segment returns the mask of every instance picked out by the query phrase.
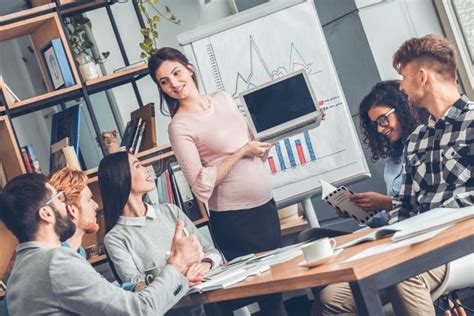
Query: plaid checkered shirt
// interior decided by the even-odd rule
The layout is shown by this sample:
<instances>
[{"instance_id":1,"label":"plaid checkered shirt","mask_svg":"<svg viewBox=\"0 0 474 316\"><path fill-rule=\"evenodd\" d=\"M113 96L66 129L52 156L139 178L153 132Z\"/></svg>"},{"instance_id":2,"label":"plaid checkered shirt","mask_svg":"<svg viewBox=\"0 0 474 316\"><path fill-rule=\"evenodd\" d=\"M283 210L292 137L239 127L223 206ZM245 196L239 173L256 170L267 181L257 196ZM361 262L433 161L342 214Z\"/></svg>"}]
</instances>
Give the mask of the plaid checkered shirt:
<instances>
[{"instance_id":1,"label":"plaid checkered shirt","mask_svg":"<svg viewBox=\"0 0 474 316\"><path fill-rule=\"evenodd\" d=\"M427 124L417 127L408 139L405 148L403 178L399 195L393 199L393 209L390 213L390 223L438 207L462 207L474 204L474 180L473 176L474 156L474 103L463 96L455 102L441 118L436 120L431 116Z\"/></svg>"}]
</instances>

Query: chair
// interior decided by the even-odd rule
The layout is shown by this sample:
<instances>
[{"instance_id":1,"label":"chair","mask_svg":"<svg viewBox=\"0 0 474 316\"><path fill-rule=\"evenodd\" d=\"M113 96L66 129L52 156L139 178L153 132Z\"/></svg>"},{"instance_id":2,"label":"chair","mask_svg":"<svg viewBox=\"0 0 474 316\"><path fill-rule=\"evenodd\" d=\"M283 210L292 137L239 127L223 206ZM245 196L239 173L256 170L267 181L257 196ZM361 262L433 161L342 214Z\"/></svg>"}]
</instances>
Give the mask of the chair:
<instances>
[{"instance_id":1,"label":"chair","mask_svg":"<svg viewBox=\"0 0 474 316\"><path fill-rule=\"evenodd\" d=\"M474 253L465 256L457 259L449 263L449 271L447 283L443 293L439 299L443 302L443 310L449 310L453 311L458 308L462 308L474 314L473 310L461 304L458 298L457 294L457 290L459 290L474 286ZM454 306L451 308L449 302L450 298Z\"/></svg>"},{"instance_id":2,"label":"chair","mask_svg":"<svg viewBox=\"0 0 474 316\"><path fill-rule=\"evenodd\" d=\"M123 284L123 282L118 275L118 274L111 259L110 260L110 256L109 256L106 248L104 244L104 247L105 253L107 257L107 261L110 269L112 273L112 274L117 282L121 285Z\"/></svg>"}]
</instances>

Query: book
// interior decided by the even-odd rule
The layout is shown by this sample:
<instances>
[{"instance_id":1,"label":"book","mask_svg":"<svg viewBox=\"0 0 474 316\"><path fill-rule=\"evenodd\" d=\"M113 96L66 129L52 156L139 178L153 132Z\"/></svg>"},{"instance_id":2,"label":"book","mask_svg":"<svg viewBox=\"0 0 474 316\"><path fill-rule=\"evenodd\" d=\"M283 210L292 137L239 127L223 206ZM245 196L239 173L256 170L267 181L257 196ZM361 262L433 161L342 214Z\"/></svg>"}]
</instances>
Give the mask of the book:
<instances>
[{"instance_id":1,"label":"book","mask_svg":"<svg viewBox=\"0 0 474 316\"><path fill-rule=\"evenodd\" d=\"M51 40L51 44L54 50L64 82L64 87L66 87L71 86L75 84L74 78L63 46L60 38L56 38L56 39Z\"/></svg>"},{"instance_id":2,"label":"book","mask_svg":"<svg viewBox=\"0 0 474 316\"><path fill-rule=\"evenodd\" d=\"M54 172L63 168L68 167L78 170L82 170L75 150L73 146L69 145L69 138L67 137L56 143L51 146L51 162L50 175Z\"/></svg>"},{"instance_id":3,"label":"book","mask_svg":"<svg viewBox=\"0 0 474 316\"><path fill-rule=\"evenodd\" d=\"M137 139L136 143L133 148L133 153L136 155L140 150L141 145L143 137L143 135L146 129L146 121L143 121L139 129L138 135L138 139Z\"/></svg>"},{"instance_id":4,"label":"book","mask_svg":"<svg viewBox=\"0 0 474 316\"><path fill-rule=\"evenodd\" d=\"M174 204L174 199L170 177L169 171L167 170L166 169L163 173L164 175L166 190L167 195L167 199L168 203Z\"/></svg>"},{"instance_id":5,"label":"book","mask_svg":"<svg viewBox=\"0 0 474 316\"><path fill-rule=\"evenodd\" d=\"M392 241L396 242L421 235L444 227L447 227L463 220L474 218L474 205L462 208L436 208L406 219L396 223L378 228L366 235L336 247L336 249L345 248L353 246L363 242L377 240L392 235Z\"/></svg>"},{"instance_id":6,"label":"book","mask_svg":"<svg viewBox=\"0 0 474 316\"><path fill-rule=\"evenodd\" d=\"M22 147L20 148L23 159L27 170L27 173L32 173L33 171L32 163L30 162L30 158L28 156L26 149L26 147Z\"/></svg>"},{"instance_id":7,"label":"book","mask_svg":"<svg viewBox=\"0 0 474 316\"><path fill-rule=\"evenodd\" d=\"M126 147L127 141L129 137L131 130L131 121L128 121L125 128L124 133L123 133L121 142L120 147Z\"/></svg>"},{"instance_id":8,"label":"book","mask_svg":"<svg viewBox=\"0 0 474 316\"><path fill-rule=\"evenodd\" d=\"M132 119L130 125L130 131L126 140L125 141L125 147L126 147L128 151L132 145L134 140L135 134L137 132L137 128L139 125L139 120L138 118L136 119Z\"/></svg>"},{"instance_id":9,"label":"book","mask_svg":"<svg viewBox=\"0 0 474 316\"><path fill-rule=\"evenodd\" d=\"M320 180L322 191L322 200L338 210L340 212L356 220L360 225L364 225L376 214L381 211L368 212L363 209L350 200L350 195L354 193L350 191L350 190L343 186L337 188L333 186L324 180Z\"/></svg>"},{"instance_id":10,"label":"book","mask_svg":"<svg viewBox=\"0 0 474 316\"><path fill-rule=\"evenodd\" d=\"M199 220L202 217L198 202L193 193L185 177L180 165L175 161L170 163L170 167L174 182L177 188L176 192L177 200L180 200L181 208L186 215L193 221Z\"/></svg>"},{"instance_id":11,"label":"book","mask_svg":"<svg viewBox=\"0 0 474 316\"><path fill-rule=\"evenodd\" d=\"M66 166L77 170L82 170L76 153L73 146L67 146L62 149L66 162Z\"/></svg>"},{"instance_id":12,"label":"book","mask_svg":"<svg viewBox=\"0 0 474 316\"><path fill-rule=\"evenodd\" d=\"M138 118L142 118L146 123L147 128L144 133L142 141L143 142L142 146L143 150L150 149L157 146L156 129L156 125L155 108L154 103L148 103L142 107L132 112L131 113L131 119Z\"/></svg>"},{"instance_id":13,"label":"book","mask_svg":"<svg viewBox=\"0 0 474 316\"><path fill-rule=\"evenodd\" d=\"M5 186L7 183L7 178L5 172L5 170L3 166L3 164L0 160L0 190L2 190Z\"/></svg>"},{"instance_id":14,"label":"book","mask_svg":"<svg viewBox=\"0 0 474 316\"><path fill-rule=\"evenodd\" d=\"M31 166L34 172L41 174L42 172L41 167L37 158L33 147L31 144L27 144L25 147L26 152L29 158Z\"/></svg>"},{"instance_id":15,"label":"book","mask_svg":"<svg viewBox=\"0 0 474 316\"><path fill-rule=\"evenodd\" d=\"M125 71L131 69L133 69L141 65L145 65L147 63L143 60L141 60L127 66L121 67L117 69L113 70L113 73L116 73Z\"/></svg>"},{"instance_id":16,"label":"book","mask_svg":"<svg viewBox=\"0 0 474 316\"><path fill-rule=\"evenodd\" d=\"M140 131L141 126L143 121L141 118L138 118L138 122L135 129L134 128L134 133L132 141L129 147L129 151L132 153L134 153L134 150L136 146L138 139Z\"/></svg>"}]
</instances>

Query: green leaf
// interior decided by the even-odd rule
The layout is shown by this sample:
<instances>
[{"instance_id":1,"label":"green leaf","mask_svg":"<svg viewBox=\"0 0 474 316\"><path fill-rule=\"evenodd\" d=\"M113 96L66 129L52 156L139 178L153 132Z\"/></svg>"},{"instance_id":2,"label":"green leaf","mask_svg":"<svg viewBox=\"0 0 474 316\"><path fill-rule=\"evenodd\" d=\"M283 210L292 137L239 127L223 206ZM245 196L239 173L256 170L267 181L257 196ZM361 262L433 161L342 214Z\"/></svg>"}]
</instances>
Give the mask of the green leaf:
<instances>
[{"instance_id":1,"label":"green leaf","mask_svg":"<svg viewBox=\"0 0 474 316\"><path fill-rule=\"evenodd\" d=\"M155 22L159 22L160 21L160 17L157 15L156 14L153 18L154 23Z\"/></svg>"},{"instance_id":2,"label":"green leaf","mask_svg":"<svg viewBox=\"0 0 474 316\"><path fill-rule=\"evenodd\" d=\"M107 59L109 57L110 53L108 50L107 52L103 52L101 53L104 59Z\"/></svg>"},{"instance_id":3,"label":"green leaf","mask_svg":"<svg viewBox=\"0 0 474 316\"><path fill-rule=\"evenodd\" d=\"M147 36L150 32L150 29L148 28L141 28L140 31L143 36Z\"/></svg>"},{"instance_id":4,"label":"green leaf","mask_svg":"<svg viewBox=\"0 0 474 316\"><path fill-rule=\"evenodd\" d=\"M153 43L151 39L147 38L148 39L145 39L143 43L148 46L151 47Z\"/></svg>"},{"instance_id":5,"label":"green leaf","mask_svg":"<svg viewBox=\"0 0 474 316\"><path fill-rule=\"evenodd\" d=\"M176 19L177 18L173 15L171 15L170 19L171 21L175 21Z\"/></svg>"},{"instance_id":6,"label":"green leaf","mask_svg":"<svg viewBox=\"0 0 474 316\"><path fill-rule=\"evenodd\" d=\"M147 58L147 56L143 51L140 55L141 58Z\"/></svg>"},{"instance_id":7,"label":"green leaf","mask_svg":"<svg viewBox=\"0 0 474 316\"><path fill-rule=\"evenodd\" d=\"M147 46L143 43L139 43L140 48L145 51L147 50Z\"/></svg>"},{"instance_id":8,"label":"green leaf","mask_svg":"<svg viewBox=\"0 0 474 316\"><path fill-rule=\"evenodd\" d=\"M149 0L147 1L151 4L156 4L160 1L158 0Z\"/></svg>"},{"instance_id":9,"label":"green leaf","mask_svg":"<svg viewBox=\"0 0 474 316\"><path fill-rule=\"evenodd\" d=\"M167 6L165 6L166 13L171 13L171 11L169 7Z\"/></svg>"}]
</instances>

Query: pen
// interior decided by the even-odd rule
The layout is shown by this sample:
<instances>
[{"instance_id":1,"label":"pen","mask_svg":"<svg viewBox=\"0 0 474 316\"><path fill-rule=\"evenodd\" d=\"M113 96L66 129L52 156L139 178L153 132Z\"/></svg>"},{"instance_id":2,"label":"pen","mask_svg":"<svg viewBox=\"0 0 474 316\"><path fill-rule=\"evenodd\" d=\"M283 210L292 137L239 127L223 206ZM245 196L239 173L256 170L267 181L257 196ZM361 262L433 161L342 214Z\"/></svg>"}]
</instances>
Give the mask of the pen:
<instances>
[{"instance_id":1,"label":"pen","mask_svg":"<svg viewBox=\"0 0 474 316\"><path fill-rule=\"evenodd\" d=\"M175 217L176 224L179 221L180 215L179 209L178 209L176 217L175 214L172 212L171 212L173 216L174 217ZM189 233L186 228L187 227L183 227L183 234L185 237L189 237Z\"/></svg>"}]
</instances>

